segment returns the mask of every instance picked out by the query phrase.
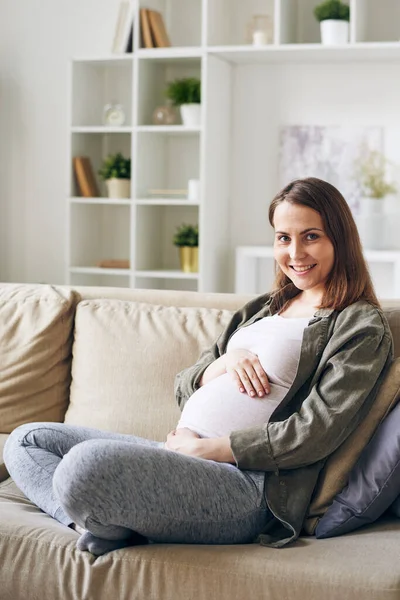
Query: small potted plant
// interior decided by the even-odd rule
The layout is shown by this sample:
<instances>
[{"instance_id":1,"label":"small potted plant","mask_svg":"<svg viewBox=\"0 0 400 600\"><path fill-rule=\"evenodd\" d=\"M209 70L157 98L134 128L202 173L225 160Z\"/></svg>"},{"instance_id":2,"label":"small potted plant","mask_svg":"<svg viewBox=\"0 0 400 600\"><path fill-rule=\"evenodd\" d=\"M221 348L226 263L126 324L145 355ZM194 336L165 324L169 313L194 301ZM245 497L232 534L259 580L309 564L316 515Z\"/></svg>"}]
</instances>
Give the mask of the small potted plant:
<instances>
[{"instance_id":1,"label":"small potted plant","mask_svg":"<svg viewBox=\"0 0 400 600\"><path fill-rule=\"evenodd\" d=\"M105 181L109 198L130 198L131 194L131 188L130 184L131 174L131 158L125 158L120 152L113 155L110 155L104 160L98 173L101 179Z\"/></svg>"},{"instance_id":2,"label":"small potted plant","mask_svg":"<svg viewBox=\"0 0 400 600\"><path fill-rule=\"evenodd\" d=\"M383 212L383 200L388 196L397 193L397 187L395 183L387 180L387 167L389 162L384 155L377 151L373 150L368 150L356 161L356 173L362 189L361 208L363 214L375 214Z\"/></svg>"},{"instance_id":3,"label":"small potted plant","mask_svg":"<svg viewBox=\"0 0 400 600\"><path fill-rule=\"evenodd\" d=\"M355 163L357 180L361 188L360 207L360 214L356 218L357 225L361 241L364 248L378 250L386 249L392 246L396 247L398 240L398 234L397 227L392 227L398 223L390 214L386 214L385 199L393 195L394 207L396 199L394 195L397 190L397 186L387 178L387 168L389 162L384 155L377 151L364 148Z\"/></svg>"},{"instance_id":4,"label":"small potted plant","mask_svg":"<svg viewBox=\"0 0 400 600\"><path fill-rule=\"evenodd\" d=\"M320 23L321 35L321 40L323 45L342 45L347 43L349 39L349 31L350 9L349 5L344 3L339 0L327 0L314 8L314 15Z\"/></svg>"},{"instance_id":5,"label":"small potted plant","mask_svg":"<svg viewBox=\"0 0 400 600\"><path fill-rule=\"evenodd\" d=\"M201 83L199 79L191 77L193 78L186 78L176 79L168 83L165 92L166 97L172 101L173 105L180 106L180 110L183 124L190 127L198 127L201 123Z\"/></svg>"},{"instance_id":6,"label":"small potted plant","mask_svg":"<svg viewBox=\"0 0 400 600\"><path fill-rule=\"evenodd\" d=\"M182 223L177 229L173 239L173 244L179 248L181 269L185 272L189 273L194 272L198 272L198 242L199 234L197 225L189 225Z\"/></svg>"}]
</instances>

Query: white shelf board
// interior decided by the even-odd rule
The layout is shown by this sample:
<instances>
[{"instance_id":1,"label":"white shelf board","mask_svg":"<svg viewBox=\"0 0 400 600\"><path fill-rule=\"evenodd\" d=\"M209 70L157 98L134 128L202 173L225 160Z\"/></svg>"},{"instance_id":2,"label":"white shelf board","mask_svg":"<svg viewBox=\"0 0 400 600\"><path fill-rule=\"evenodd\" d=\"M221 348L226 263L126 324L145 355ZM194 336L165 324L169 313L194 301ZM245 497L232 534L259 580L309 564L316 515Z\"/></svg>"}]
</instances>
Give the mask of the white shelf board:
<instances>
[{"instance_id":1,"label":"white shelf board","mask_svg":"<svg viewBox=\"0 0 400 600\"><path fill-rule=\"evenodd\" d=\"M176 64L188 64L193 63L197 64L204 54L202 47L170 47L168 48L142 48L137 51L137 56L139 59L152 60L156 62L166 62L170 61Z\"/></svg>"},{"instance_id":2,"label":"white shelf board","mask_svg":"<svg viewBox=\"0 0 400 600\"><path fill-rule=\"evenodd\" d=\"M175 134L183 135L194 134L200 133L202 128L200 126L196 127L189 127L182 125L143 125L136 127L136 131L140 133L150 133Z\"/></svg>"},{"instance_id":3,"label":"white shelf board","mask_svg":"<svg viewBox=\"0 0 400 600\"><path fill-rule=\"evenodd\" d=\"M148 277L152 278L173 279L198 279L200 274L196 273L186 273L182 271L178 270L136 270L133 274L137 277Z\"/></svg>"},{"instance_id":4,"label":"white shelf board","mask_svg":"<svg viewBox=\"0 0 400 600\"><path fill-rule=\"evenodd\" d=\"M71 204L85 204L112 205L110 206L117 205L131 205L132 203L130 199L108 198L92 198L74 197L70 197L69 200Z\"/></svg>"},{"instance_id":5,"label":"white shelf board","mask_svg":"<svg viewBox=\"0 0 400 600\"><path fill-rule=\"evenodd\" d=\"M110 133L131 133L133 130L133 128L129 126L112 127L102 126L71 126L71 133L103 133L101 134Z\"/></svg>"},{"instance_id":6,"label":"white shelf board","mask_svg":"<svg viewBox=\"0 0 400 600\"><path fill-rule=\"evenodd\" d=\"M365 249L363 252L365 257L367 261L372 262L379 262L383 263L390 262L395 262L400 261L400 251L390 250L373 250Z\"/></svg>"},{"instance_id":7,"label":"white shelf board","mask_svg":"<svg viewBox=\"0 0 400 600\"><path fill-rule=\"evenodd\" d=\"M220 46L208 47L207 53L235 64L293 63L318 62L339 62L360 61L364 62L371 61L377 62L382 61L400 61L400 42L362 42L337 46L324 46L319 43L311 44L283 44L277 45L271 44L261 48L250 45L240 46Z\"/></svg>"},{"instance_id":8,"label":"white shelf board","mask_svg":"<svg viewBox=\"0 0 400 600\"><path fill-rule=\"evenodd\" d=\"M95 66L107 67L112 66L120 66L124 64L132 63L133 59L132 53L128 53L122 54L115 54L94 56L88 57L80 56L71 58L73 62L91 63Z\"/></svg>"},{"instance_id":9,"label":"white shelf board","mask_svg":"<svg viewBox=\"0 0 400 600\"><path fill-rule=\"evenodd\" d=\"M129 276L131 272L130 269L114 269L110 268L90 267L69 267L69 272L79 274L77 273L84 274L101 274L125 276Z\"/></svg>"},{"instance_id":10,"label":"white shelf board","mask_svg":"<svg viewBox=\"0 0 400 600\"><path fill-rule=\"evenodd\" d=\"M167 205L176 206L199 206L199 202L195 202L184 199L183 200L179 199L158 198L158 199L153 198L149 199L139 199L135 201L135 205L162 205L169 206Z\"/></svg>"}]
</instances>

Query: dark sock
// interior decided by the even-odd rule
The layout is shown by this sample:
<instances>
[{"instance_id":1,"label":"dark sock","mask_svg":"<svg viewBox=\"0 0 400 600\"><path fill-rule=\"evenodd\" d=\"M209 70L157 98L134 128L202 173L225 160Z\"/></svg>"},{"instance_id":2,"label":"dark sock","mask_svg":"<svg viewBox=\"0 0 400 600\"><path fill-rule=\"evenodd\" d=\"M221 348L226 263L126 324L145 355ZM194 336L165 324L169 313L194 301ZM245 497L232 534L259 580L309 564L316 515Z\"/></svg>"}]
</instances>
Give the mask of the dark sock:
<instances>
[{"instance_id":1,"label":"dark sock","mask_svg":"<svg viewBox=\"0 0 400 600\"><path fill-rule=\"evenodd\" d=\"M129 538L118 540L109 540L95 536L88 531L87 531L79 537L76 544L77 548L82 551L90 551L94 556L99 556L111 551L130 546L148 544L148 539L137 532L133 532Z\"/></svg>"}]
</instances>

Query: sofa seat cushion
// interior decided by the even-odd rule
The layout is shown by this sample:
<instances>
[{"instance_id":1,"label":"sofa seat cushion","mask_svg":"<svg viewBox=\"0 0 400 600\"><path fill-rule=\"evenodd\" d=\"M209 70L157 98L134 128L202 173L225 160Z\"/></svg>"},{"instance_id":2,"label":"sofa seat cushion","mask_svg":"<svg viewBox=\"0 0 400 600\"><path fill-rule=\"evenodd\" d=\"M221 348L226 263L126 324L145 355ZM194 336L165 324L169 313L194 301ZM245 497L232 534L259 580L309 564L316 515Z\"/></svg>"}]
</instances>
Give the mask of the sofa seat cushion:
<instances>
[{"instance_id":1,"label":"sofa seat cushion","mask_svg":"<svg viewBox=\"0 0 400 600\"><path fill-rule=\"evenodd\" d=\"M8 433L21 424L34 421L63 421L69 399L72 335L75 309L79 296L71 290L64 290L48 285L0 284L0 328L1 334L0 357L0 433Z\"/></svg>"},{"instance_id":2,"label":"sofa seat cushion","mask_svg":"<svg viewBox=\"0 0 400 600\"><path fill-rule=\"evenodd\" d=\"M6 469L5 464L3 460L3 452L5 443L7 438L9 437L8 434L0 434L0 482L4 481L8 477L8 473Z\"/></svg>"},{"instance_id":3,"label":"sofa seat cushion","mask_svg":"<svg viewBox=\"0 0 400 600\"><path fill-rule=\"evenodd\" d=\"M168 433L176 427L180 412L174 396L173 382L177 373L197 360L203 349L211 345L231 318L232 312L227 310L206 308L163 306L137 302L126 302L118 300L92 300L80 302L76 310L70 403L65 418L65 423L136 435L159 441L165 440Z\"/></svg>"},{"instance_id":4,"label":"sofa seat cushion","mask_svg":"<svg viewBox=\"0 0 400 600\"><path fill-rule=\"evenodd\" d=\"M77 534L45 514L28 501L10 478L0 485L0 577L2 597L24 600L27 596L44 600L74 600L86 598L129 600L157 599L162 600L203 600L287 598L294 600L361 600L394 600L400 597L400 574L398 552L400 545L400 519L386 517L362 530L343 537L321 540L302 538L287 548L278 550L254 544L242 545L200 545L154 544L118 550L98 558L75 548Z\"/></svg>"}]
</instances>

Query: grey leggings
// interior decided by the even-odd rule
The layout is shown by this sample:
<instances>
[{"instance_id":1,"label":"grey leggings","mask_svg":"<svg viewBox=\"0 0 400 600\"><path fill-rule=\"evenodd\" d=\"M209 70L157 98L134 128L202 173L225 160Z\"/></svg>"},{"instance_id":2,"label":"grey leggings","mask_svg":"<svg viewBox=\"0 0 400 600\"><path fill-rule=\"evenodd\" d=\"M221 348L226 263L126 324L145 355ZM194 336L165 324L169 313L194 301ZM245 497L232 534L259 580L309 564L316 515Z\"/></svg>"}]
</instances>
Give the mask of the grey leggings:
<instances>
[{"instance_id":1,"label":"grey leggings","mask_svg":"<svg viewBox=\"0 0 400 600\"><path fill-rule=\"evenodd\" d=\"M7 440L4 451L4 458L8 470L17 485L31 501L44 511L65 525L76 523L98 537L111 540L126 539L135 531L154 542L213 544L237 544L254 542L272 516L264 499L264 472L244 471L231 464L187 456L164 448L162 443L133 436L56 423L31 423L18 427Z\"/></svg>"}]
</instances>

